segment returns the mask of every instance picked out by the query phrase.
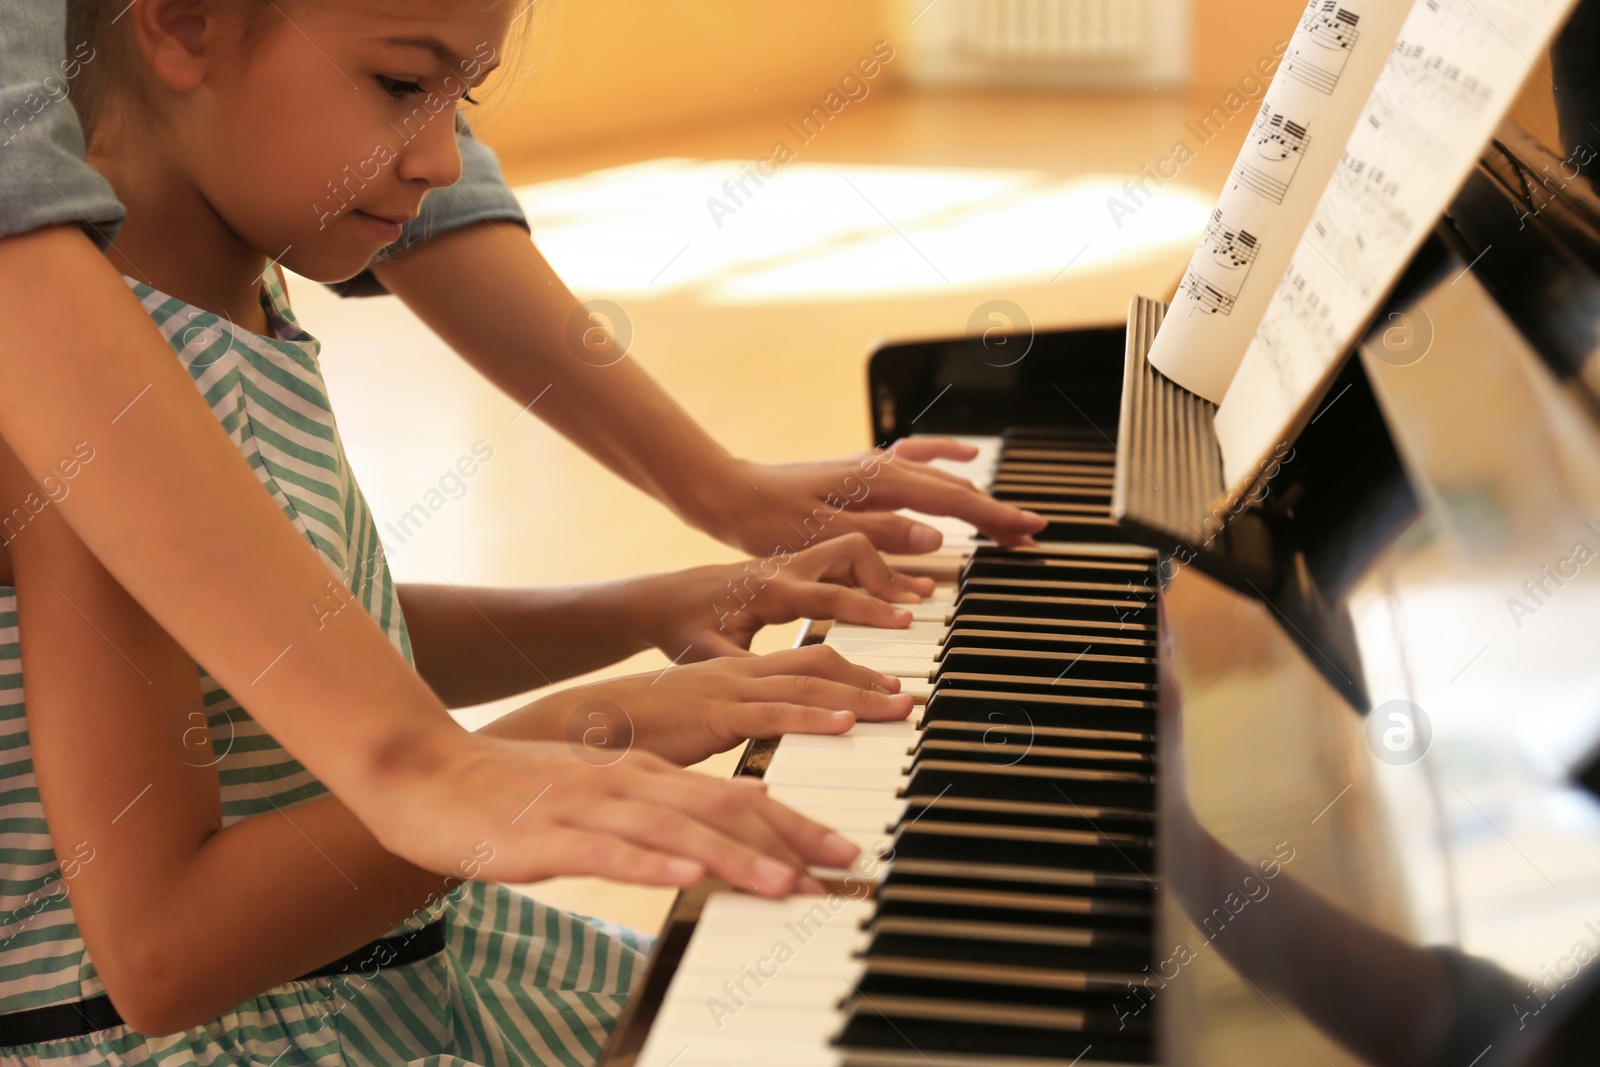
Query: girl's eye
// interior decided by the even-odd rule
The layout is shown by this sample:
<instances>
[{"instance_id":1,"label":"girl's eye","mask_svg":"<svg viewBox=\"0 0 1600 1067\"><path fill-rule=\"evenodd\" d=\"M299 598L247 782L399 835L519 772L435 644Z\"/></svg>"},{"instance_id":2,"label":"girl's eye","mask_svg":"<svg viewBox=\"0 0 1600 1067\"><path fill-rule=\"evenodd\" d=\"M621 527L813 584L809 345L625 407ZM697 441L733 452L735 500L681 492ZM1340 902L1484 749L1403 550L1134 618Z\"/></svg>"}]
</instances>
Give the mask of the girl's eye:
<instances>
[{"instance_id":1,"label":"girl's eye","mask_svg":"<svg viewBox=\"0 0 1600 1067\"><path fill-rule=\"evenodd\" d=\"M392 78L376 74L375 79L383 90L396 99L423 92L420 82Z\"/></svg>"}]
</instances>

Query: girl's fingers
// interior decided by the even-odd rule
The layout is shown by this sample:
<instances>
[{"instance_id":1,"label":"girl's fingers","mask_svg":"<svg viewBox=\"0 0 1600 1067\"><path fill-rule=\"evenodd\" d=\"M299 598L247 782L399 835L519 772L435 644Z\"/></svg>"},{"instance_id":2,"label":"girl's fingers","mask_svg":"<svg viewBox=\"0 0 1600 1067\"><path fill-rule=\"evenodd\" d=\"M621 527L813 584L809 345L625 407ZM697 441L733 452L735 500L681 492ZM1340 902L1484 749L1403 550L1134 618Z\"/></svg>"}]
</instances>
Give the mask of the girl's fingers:
<instances>
[{"instance_id":1,"label":"girl's fingers","mask_svg":"<svg viewBox=\"0 0 1600 1067\"><path fill-rule=\"evenodd\" d=\"M679 665L720 658L737 659L749 659L758 658L746 646L731 638L724 632L711 632L696 639L689 648L692 649L678 660Z\"/></svg>"},{"instance_id":2,"label":"girl's fingers","mask_svg":"<svg viewBox=\"0 0 1600 1067\"><path fill-rule=\"evenodd\" d=\"M730 812L740 817L722 820L732 825L726 829L693 809L704 804L667 781L665 789L652 777L625 799L608 800L573 811L566 820L571 827L593 831L605 841L616 840L687 859L737 888L772 897L789 892L805 863L774 829L750 811Z\"/></svg>"},{"instance_id":3,"label":"girl's fingers","mask_svg":"<svg viewBox=\"0 0 1600 1067\"><path fill-rule=\"evenodd\" d=\"M943 437L930 437L914 439L903 439L897 442L889 449L896 457L922 463L938 458L965 461L975 458L979 452L976 446L965 444Z\"/></svg>"},{"instance_id":4,"label":"girl's fingers","mask_svg":"<svg viewBox=\"0 0 1600 1067\"><path fill-rule=\"evenodd\" d=\"M767 705L773 714L789 705L810 708L826 713L846 712L863 721L898 721L910 714L915 702L909 694L887 693L822 678L798 676L770 676L747 680L743 692L745 702ZM809 729L805 732L843 732L835 729Z\"/></svg>"},{"instance_id":5,"label":"girl's fingers","mask_svg":"<svg viewBox=\"0 0 1600 1067\"><path fill-rule=\"evenodd\" d=\"M547 856L550 867L576 875L599 877L625 883L654 886L688 886L700 880L706 873L706 865L684 856L642 847L621 839L557 826L542 829L539 840L540 852Z\"/></svg>"},{"instance_id":6,"label":"girl's fingers","mask_svg":"<svg viewBox=\"0 0 1600 1067\"><path fill-rule=\"evenodd\" d=\"M732 802L740 816L756 820L806 864L834 867L846 866L858 855L860 850L822 824L808 818L767 796L748 789L730 790L729 785L692 774L683 774L684 779L696 779L701 790L718 805ZM694 789L696 782L687 782L686 787Z\"/></svg>"},{"instance_id":7,"label":"girl's fingers","mask_svg":"<svg viewBox=\"0 0 1600 1067\"><path fill-rule=\"evenodd\" d=\"M910 625L913 614L904 608L857 589L832 584L795 582L787 584L775 599L775 604L781 607L785 617L823 619L890 629L902 629Z\"/></svg>"},{"instance_id":8,"label":"girl's fingers","mask_svg":"<svg viewBox=\"0 0 1600 1067\"><path fill-rule=\"evenodd\" d=\"M754 799L751 810L771 826L780 837L813 865L841 868L846 867L860 855L860 849L828 827L807 818L769 797L761 796Z\"/></svg>"},{"instance_id":9,"label":"girl's fingers","mask_svg":"<svg viewBox=\"0 0 1600 1067\"><path fill-rule=\"evenodd\" d=\"M847 534L832 543L839 545L833 565L816 576L831 580L843 577L866 592L893 602L920 602L921 594L913 587L912 580L894 570L864 534L857 532Z\"/></svg>"},{"instance_id":10,"label":"girl's fingers","mask_svg":"<svg viewBox=\"0 0 1600 1067\"><path fill-rule=\"evenodd\" d=\"M851 663L836 651L823 645L811 645L767 654L744 666L751 668L751 677L765 677L779 675L803 675L840 682L860 689L898 691L900 686L897 678Z\"/></svg>"},{"instance_id":11,"label":"girl's fingers","mask_svg":"<svg viewBox=\"0 0 1600 1067\"><path fill-rule=\"evenodd\" d=\"M854 726L857 717L849 711L775 701L761 702L744 702L737 705L728 713L729 725L743 737L759 740L775 739L790 733L833 735L844 733Z\"/></svg>"}]
</instances>

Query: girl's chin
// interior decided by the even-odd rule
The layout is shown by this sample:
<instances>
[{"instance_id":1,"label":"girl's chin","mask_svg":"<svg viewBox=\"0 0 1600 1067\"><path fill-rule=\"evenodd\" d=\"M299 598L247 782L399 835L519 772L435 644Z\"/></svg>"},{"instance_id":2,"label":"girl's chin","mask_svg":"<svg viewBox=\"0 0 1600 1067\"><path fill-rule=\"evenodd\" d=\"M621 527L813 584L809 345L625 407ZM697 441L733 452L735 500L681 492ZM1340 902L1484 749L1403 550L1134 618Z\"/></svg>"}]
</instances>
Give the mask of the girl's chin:
<instances>
[{"instance_id":1,"label":"girl's chin","mask_svg":"<svg viewBox=\"0 0 1600 1067\"><path fill-rule=\"evenodd\" d=\"M285 267L296 274L316 282L330 285L349 280L365 271L383 245L375 245L356 251L347 249L322 255L312 254L301 256L286 257L282 262Z\"/></svg>"}]
</instances>

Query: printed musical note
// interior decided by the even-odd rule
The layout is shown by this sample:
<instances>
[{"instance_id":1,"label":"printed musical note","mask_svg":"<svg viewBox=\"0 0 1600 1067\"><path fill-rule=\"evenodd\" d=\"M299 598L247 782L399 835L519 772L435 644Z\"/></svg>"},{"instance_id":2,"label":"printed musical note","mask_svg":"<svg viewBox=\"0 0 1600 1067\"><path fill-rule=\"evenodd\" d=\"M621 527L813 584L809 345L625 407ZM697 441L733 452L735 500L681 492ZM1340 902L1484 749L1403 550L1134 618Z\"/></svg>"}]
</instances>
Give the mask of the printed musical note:
<instances>
[{"instance_id":1,"label":"printed musical note","mask_svg":"<svg viewBox=\"0 0 1600 1067\"><path fill-rule=\"evenodd\" d=\"M1201 252L1210 252L1208 257L1197 256L1180 283L1180 289L1194 298L1196 304L1191 306L1191 312L1227 315L1231 313L1260 250L1260 244L1254 233L1225 224L1220 208L1213 212L1200 242Z\"/></svg>"},{"instance_id":2,"label":"printed musical note","mask_svg":"<svg viewBox=\"0 0 1600 1067\"><path fill-rule=\"evenodd\" d=\"M1276 204L1281 204L1309 145L1310 138L1307 128L1282 114L1263 107L1252 129L1246 152L1241 152L1229 184L1241 185Z\"/></svg>"},{"instance_id":3,"label":"printed musical note","mask_svg":"<svg viewBox=\"0 0 1600 1067\"><path fill-rule=\"evenodd\" d=\"M1281 69L1284 74L1323 94L1332 95L1360 34L1358 27L1360 16L1338 4L1338 0L1323 0L1321 4L1312 3L1301 20L1302 34L1297 34L1282 62Z\"/></svg>"},{"instance_id":4,"label":"printed musical note","mask_svg":"<svg viewBox=\"0 0 1600 1067\"><path fill-rule=\"evenodd\" d=\"M1531 57L1542 53L1573 4L1570 0L1424 0L1411 5L1327 183L1227 388L1214 421L1227 481L1234 487L1248 482L1256 465L1312 411L1319 394L1354 345L1410 259L1448 205L1527 78Z\"/></svg>"}]
</instances>

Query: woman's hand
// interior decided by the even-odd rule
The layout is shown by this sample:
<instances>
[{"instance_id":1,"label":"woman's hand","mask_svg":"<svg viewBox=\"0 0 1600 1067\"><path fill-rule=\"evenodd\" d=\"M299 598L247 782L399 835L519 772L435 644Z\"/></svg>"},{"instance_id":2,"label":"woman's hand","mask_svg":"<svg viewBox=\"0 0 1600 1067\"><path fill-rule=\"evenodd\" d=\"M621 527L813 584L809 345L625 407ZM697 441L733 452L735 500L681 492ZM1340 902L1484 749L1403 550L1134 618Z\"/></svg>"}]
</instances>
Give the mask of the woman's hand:
<instances>
[{"instance_id":1,"label":"woman's hand","mask_svg":"<svg viewBox=\"0 0 1600 1067\"><path fill-rule=\"evenodd\" d=\"M660 672L631 676L568 688L541 698L496 721L488 730L498 735L530 739L565 739L574 752L592 762L621 764L631 751L643 750L682 766L694 763L751 739L769 739L788 733L838 734L849 730L856 721L896 721L906 718L914 704L910 695L898 693L899 680L852 664L825 646L810 646L760 656L670 667Z\"/></svg>"},{"instance_id":2,"label":"woman's hand","mask_svg":"<svg viewBox=\"0 0 1600 1067\"><path fill-rule=\"evenodd\" d=\"M939 548L943 535L928 525L893 513L907 507L926 514L959 517L1005 546L1027 545L1046 524L1044 517L995 500L968 481L927 464L935 458L966 460L977 454L975 448L942 437L901 441L888 449L874 449L822 461L770 464L738 461L745 478L721 480L689 514L690 519L717 538L755 554L770 554L783 545L795 552L814 542L854 533L864 533L882 552L919 555Z\"/></svg>"},{"instance_id":3,"label":"woman's hand","mask_svg":"<svg viewBox=\"0 0 1600 1067\"><path fill-rule=\"evenodd\" d=\"M741 564L709 566L637 579L628 597L640 632L646 641L680 664L721 656L748 657L752 638L763 626L805 618L830 619L870 626L901 628L909 624L911 613L895 605L918 602L935 588L932 579L907 576L892 570L863 534L851 534L793 554L784 553Z\"/></svg>"}]
</instances>

